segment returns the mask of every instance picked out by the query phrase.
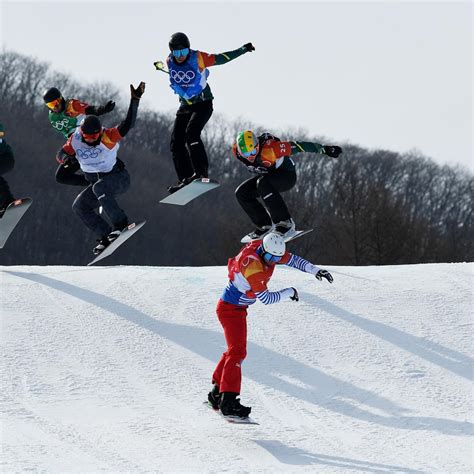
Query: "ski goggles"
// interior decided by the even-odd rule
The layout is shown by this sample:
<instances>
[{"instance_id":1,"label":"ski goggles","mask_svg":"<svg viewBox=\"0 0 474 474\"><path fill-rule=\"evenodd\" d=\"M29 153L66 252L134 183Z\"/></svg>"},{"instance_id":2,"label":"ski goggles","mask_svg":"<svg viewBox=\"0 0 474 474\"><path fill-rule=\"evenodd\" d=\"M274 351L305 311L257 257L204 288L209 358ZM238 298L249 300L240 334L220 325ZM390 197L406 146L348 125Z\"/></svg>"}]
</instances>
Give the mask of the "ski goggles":
<instances>
[{"instance_id":1,"label":"ski goggles","mask_svg":"<svg viewBox=\"0 0 474 474\"><path fill-rule=\"evenodd\" d=\"M89 134L81 132L82 136L86 141L90 141L90 142L98 140L101 133L102 132L98 132L93 134Z\"/></svg>"},{"instance_id":2,"label":"ski goggles","mask_svg":"<svg viewBox=\"0 0 474 474\"><path fill-rule=\"evenodd\" d=\"M268 252L263 251L262 257L266 262L271 263L275 263L279 262L282 258L284 256L279 256L273 255Z\"/></svg>"},{"instance_id":3,"label":"ski goggles","mask_svg":"<svg viewBox=\"0 0 474 474\"><path fill-rule=\"evenodd\" d=\"M249 151L245 151L239 150L239 153L245 158L256 157L257 153L257 149L255 147L253 150Z\"/></svg>"},{"instance_id":4,"label":"ski goggles","mask_svg":"<svg viewBox=\"0 0 474 474\"><path fill-rule=\"evenodd\" d=\"M189 53L189 48L184 48L182 49L172 50L172 54L175 58L179 58L183 56L187 56Z\"/></svg>"},{"instance_id":5,"label":"ski goggles","mask_svg":"<svg viewBox=\"0 0 474 474\"><path fill-rule=\"evenodd\" d=\"M50 109L54 109L57 105L61 104L61 102L62 98L59 98L47 103L46 102L46 106Z\"/></svg>"}]
</instances>

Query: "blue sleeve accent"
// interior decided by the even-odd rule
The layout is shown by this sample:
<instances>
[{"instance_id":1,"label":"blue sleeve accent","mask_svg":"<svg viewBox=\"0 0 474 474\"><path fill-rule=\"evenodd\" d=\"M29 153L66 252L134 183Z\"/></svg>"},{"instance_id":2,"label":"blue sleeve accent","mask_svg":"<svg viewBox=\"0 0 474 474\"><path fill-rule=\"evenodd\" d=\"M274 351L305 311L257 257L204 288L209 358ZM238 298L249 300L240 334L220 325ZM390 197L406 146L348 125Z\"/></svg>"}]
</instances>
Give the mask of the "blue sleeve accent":
<instances>
[{"instance_id":1,"label":"blue sleeve accent","mask_svg":"<svg viewBox=\"0 0 474 474\"><path fill-rule=\"evenodd\" d=\"M267 305L277 303L281 300L281 295L279 291L275 292L270 292L266 289L265 291L257 293L256 294L257 298L264 304Z\"/></svg>"},{"instance_id":2,"label":"blue sleeve accent","mask_svg":"<svg viewBox=\"0 0 474 474\"><path fill-rule=\"evenodd\" d=\"M308 266L312 267L313 265L309 262L303 258L293 254L291 254L291 258L290 259L285 265L290 267L295 268L303 272L307 272L306 268Z\"/></svg>"}]
</instances>

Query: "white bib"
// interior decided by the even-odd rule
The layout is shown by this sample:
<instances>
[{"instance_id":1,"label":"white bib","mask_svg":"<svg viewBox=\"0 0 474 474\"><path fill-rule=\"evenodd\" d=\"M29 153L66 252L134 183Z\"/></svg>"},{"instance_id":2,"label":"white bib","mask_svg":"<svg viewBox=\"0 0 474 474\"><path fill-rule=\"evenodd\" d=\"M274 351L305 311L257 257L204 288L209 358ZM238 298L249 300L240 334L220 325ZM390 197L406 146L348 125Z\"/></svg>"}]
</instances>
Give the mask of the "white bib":
<instances>
[{"instance_id":1,"label":"white bib","mask_svg":"<svg viewBox=\"0 0 474 474\"><path fill-rule=\"evenodd\" d=\"M101 141L97 146L90 146L86 143L82 141L81 134L78 128L74 133L71 141L71 145L75 152L82 171L86 173L103 173L110 172L114 166L117 160L117 154L120 144L116 143L112 149L107 148Z\"/></svg>"}]
</instances>

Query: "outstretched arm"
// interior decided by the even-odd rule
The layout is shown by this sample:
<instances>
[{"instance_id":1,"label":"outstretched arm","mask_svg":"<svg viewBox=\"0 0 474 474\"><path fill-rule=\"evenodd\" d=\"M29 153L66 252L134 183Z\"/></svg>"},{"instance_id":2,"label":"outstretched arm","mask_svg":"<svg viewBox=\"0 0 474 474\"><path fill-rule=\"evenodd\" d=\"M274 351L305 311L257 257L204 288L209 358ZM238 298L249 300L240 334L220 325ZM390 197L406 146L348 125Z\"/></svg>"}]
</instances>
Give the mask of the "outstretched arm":
<instances>
[{"instance_id":1,"label":"outstretched arm","mask_svg":"<svg viewBox=\"0 0 474 474\"><path fill-rule=\"evenodd\" d=\"M248 43L235 50L230 51L216 54L210 54L202 52L198 52L198 62L202 62L202 66L206 67L210 67L216 65L221 65L231 61L248 52L254 51L255 47L250 43Z\"/></svg>"},{"instance_id":2,"label":"outstretched arm","mask_svg":"<svg viewBox=\"0 0 474 474\"><path fill-rule=\"evenodd\" d=\"M98 116L103 115L112 111L115 107L115 102L111 100L110 100L104 105L100 106L96 106L90 105L85 108L85 114L88 115L94 115Z\"/></svg>"},{"instance_id":3,"label":"outstretched arm","mask_svg":"<svg viewBox=\"0 0 474 474\"><path fill-rule=\"evenodd\" d=\"M342 152L342 148L338 146L330 145L322 145L318 143L309 142L301 141L290 141L291 151L291 155L302 152L306 152L315 153L325 154L330 157L337 158Z\"/></svg>"},{"instance_id":4,"label":"outstretched arm","mask_svg":"<svg viewBox=\"0 0 474 474\"><path fill-rule=\"evenodd\" d=\"M282 290L271 292L267 289L263 291L256 293L257 298L265 305L273 304L284 301L298 301L298 294L295 288L287 288Z\"/></svg>"},{"instance_id":5,"label":"outstretched arm","mask_svg":"<svg viewBox=\"0 0 474 474\"><path fill-rule=\"evenodd\" d=\"M139 85L136 89L130 84L131 94L131 98L126 118L117 127L118 130L122 138L128 133L130 129L134 126L136 119L138 107L140 100L145 90L145 83L141 81Z\"/></svg>"},{"instance_id":6,"label":"outstretched arm","mask_svg":"<svg viewBox=\"0 0 474 474\"><path fill-rule=\"evenodd\" d=\"M282 301L297 300L297 291L293 288L286 288L282 290L276 291L269 291L267 287L266 283L261 277L259 272L255 272L248 276L247 279L251 289L257 298L265 305L274 304Z\"/></svg>"},{"instance_id":7,"label":"outstretched arm","mask_svg":"<svg viewBox=\"0 0 474 474\"><path fill-rule=\"evenodd\" d=\"M320 282L323 278L327 279L329 283L333 283L333 278L331 274L326 270L322 269L299 256L289 253L290 257L287 263L281 263L290 267L295 268L303 272L313 274Z\"/></svg>"}]
</instances>

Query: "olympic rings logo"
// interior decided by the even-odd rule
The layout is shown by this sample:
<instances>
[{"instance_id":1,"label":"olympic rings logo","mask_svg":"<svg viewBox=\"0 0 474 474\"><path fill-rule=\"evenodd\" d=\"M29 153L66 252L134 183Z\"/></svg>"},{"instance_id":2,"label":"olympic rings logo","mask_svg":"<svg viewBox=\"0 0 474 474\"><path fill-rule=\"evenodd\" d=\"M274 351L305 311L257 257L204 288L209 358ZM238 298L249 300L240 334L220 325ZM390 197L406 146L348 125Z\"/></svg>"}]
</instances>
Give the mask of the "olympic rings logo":
<instances>
[{"instance_id":1,"label":"olympic rings logo","mask_svg":"<svg viewBox=\"0 0 474 474\"><path fill-rule=\"evenodd\" d=\"M78 157L85 160L90 159L94 159L98 157L98 156L102 151L103 150L93 148L89 150L85 149L77 149L76 153Z\"/></svg>"},{"instance_id":2,"label":"olympic rings logo","mask_svg":"<svg viewBox=\"0 0 474 474\"><path fill-rule=\"evenodd\" d=\"M65 128L68 128L69 126L69 121L67 118L63 118L61 121L57 121L52 124L55 129L59 131L61 131Z\"/></svg>"},{"instance_id":3,"label":"olympic rings logo","mask_svg":"<svg viewBox=\"0 0 474 474\"><path fill-rule=\"evenodd\" d=\"M170 73L170 77L172 78L174 82L178 83L189 84L196 76L195 72L191 70L186 71L181 71L171 70Z\"/></svg>"}]
</instances>

